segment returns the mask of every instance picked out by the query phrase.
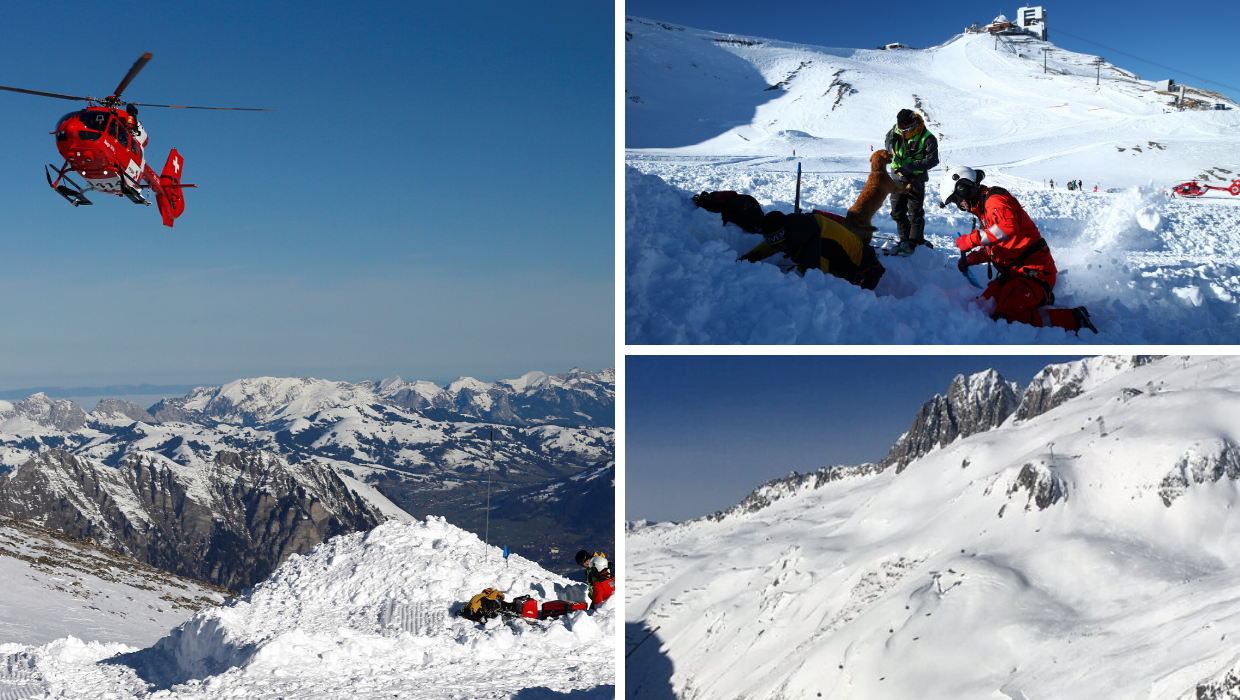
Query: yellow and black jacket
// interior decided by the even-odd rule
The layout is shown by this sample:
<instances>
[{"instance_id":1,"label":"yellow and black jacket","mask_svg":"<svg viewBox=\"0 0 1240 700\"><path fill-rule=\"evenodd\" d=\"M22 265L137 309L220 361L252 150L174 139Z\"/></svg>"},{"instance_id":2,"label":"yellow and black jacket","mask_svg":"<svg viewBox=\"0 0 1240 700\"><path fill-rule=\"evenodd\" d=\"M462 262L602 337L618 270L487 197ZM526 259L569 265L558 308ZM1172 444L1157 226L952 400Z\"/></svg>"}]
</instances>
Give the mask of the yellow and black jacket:
<instances>
[{"instance_id":1,"label":"yellow and black jacket","mask_svg":"<svg viewBox=\"0 0 1240 700\"><path fill-rule=\"evenodd\" d=\"M871 247L860 240L857 236L840 224L824 215L816 214L792 214L785 216L786 255L796 264L799 272L803 275L807 270L815 268L867 289L873 289L877 282L882 269ZM764 241L740 259L754 262L767 258L780 251Z\"/></svg>"}]
</instances>

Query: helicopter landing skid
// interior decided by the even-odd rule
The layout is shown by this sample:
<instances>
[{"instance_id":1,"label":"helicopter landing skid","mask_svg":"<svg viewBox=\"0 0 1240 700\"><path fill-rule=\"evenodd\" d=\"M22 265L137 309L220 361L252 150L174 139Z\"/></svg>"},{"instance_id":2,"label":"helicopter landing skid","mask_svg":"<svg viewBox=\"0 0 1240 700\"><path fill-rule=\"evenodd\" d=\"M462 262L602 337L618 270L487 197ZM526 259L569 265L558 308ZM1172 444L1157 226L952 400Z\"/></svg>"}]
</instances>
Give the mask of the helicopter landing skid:
<instances>
[{"instance_id":1,"label":"helicopter landing skid","mask_svg":"<svg viewBox=\"0 0 1240 700\"><path fill-rule=\"evenodd\" d=\"M84 196L85 190L78 185L73 181L62 171L58 171L58 177L54 183L50 175L50 171L45 168L48 184L75 207L82 205L92 205L93 203ZM62 181L67 184L61 184Z\"/></svg>"},{"instance_id":2,"label":"helicopter landing skid","mask_svg":"<svg viewBox=\"0 0 1240 700\"><path fill-rule=\"evenodd\" d=\"M150 206L151 202L144 198L140 190L127 184L127 177L123 173L120 182L121 193L135 203Z\"/></svg>"}]
</instances>

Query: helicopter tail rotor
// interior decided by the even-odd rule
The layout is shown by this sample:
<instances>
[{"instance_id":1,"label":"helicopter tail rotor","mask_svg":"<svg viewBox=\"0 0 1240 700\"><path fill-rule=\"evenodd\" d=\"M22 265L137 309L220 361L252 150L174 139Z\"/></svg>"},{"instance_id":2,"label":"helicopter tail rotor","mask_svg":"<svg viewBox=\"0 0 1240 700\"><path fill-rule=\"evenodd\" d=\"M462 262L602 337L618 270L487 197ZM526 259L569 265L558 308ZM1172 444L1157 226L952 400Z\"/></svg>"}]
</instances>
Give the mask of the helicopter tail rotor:
<instances>
[{"instance_id":1,"label":"helicopter tail rotor","mask_svg":"<svg viewBox=\"0 0 1240 700\"><path fill-rule=\"evenodd\" d=\"M176 149L172 149L160 177L160 187L156 188L156 201L165 225L172 228L174 219L180 216L184 211L183 187L193 187L193 185L182 185L180 181L182 173L183 159Z\"/></svg>"}]
</instances>

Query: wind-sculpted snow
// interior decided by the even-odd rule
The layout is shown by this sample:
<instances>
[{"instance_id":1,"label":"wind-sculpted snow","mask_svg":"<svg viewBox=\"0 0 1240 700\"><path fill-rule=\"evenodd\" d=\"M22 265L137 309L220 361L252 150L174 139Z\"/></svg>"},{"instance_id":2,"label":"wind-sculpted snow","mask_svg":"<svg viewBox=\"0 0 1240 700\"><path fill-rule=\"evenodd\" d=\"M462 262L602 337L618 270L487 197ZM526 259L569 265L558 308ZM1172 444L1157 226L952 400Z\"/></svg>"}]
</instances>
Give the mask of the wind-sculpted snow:
<instances>
[{"instance_id":1,"label":"wind-sculpted snow","mask_svg":"<svg viewBox=\"0 0 1240 700\"><path fill-rule=\"evenodd\" d=\"M964 36L933 49L890 51L835 49L728 35L630 18L626 46L626 195L625 214L626 340L631 343L1037 343L1081 343L1071 332L989 322L989 309L956 268L955 236L973 228L971 216L937 206L937 183L946 164L984 168L987 183L1007 188L1019 199L1049 243L1060 272L1055 291L1058 307L1087 306L1102 334L1086 339L1092 343L1235 343L1240 337L1240 198L1171 201L1164 192L1189 178L1224 186L1240 175L1240 110L1168 113L1166 96L1117 67L1104 64L1102 85L1073 71L1091 58L1052 47L1051 74L1043 73L1039 41L996 52L991 36ZM870 169L868 160L902 108L918 109L939 139L942 165L931 172L926 204L926 236L936 248L905 259L883 258L886 274L873 294L814 272L804 278L781 273L774 264L735 262L761 239L720 223L719 216L695 209L688 197L702 191L733 190L755 196L766 210L793 211L797 164L803 166L801 205L842 214L854 203ZM888 204L873 217L880 246L896 235ZM1071 178L1084 180L1086 192L1069 192L1062 187ZM985 266L973 269L984 285Z\"/></svg>"},{"instance_id":2,"label":"wind-sculpted snow","mask_svg":"<svg viewBox=\"0 0 1240 700\"><path fill-rule=\"evenodd\" d=\"M1082 378L1077 393L1050 410L954 440L896 470L874 470L844 479L796 481L757 508L677 525L635 523L626 528L626 620L629 687L664 687L675 697L762 700L797 697L1056 698L1064 700L1127 697L1173 700L1229 696L1237 687L1237 656L1230 644L1240 633L1240 557L1234 545L1240 526L1233 515L1240 499L1240 358L1227 357L1091 358L1080 366L1060 365L1059 379Z\"/></svg>"},{"instance_id":3,"label":"wind-sculpted snow","mask_svg":"<svg viewBox=\"0 0 1240 700\"><path fill-rule=\"evenodd\" d=\"M37 677L40 691L92 699L129 697L258 698L351 698L416 697L428 699L558 697L604 698L614 696L615 612L611 605L536 624L496 619L483 626L448 614L485 587L552 600L571 583L514 554L505 563L501 551L435 517L422 522L388 523L368 533L337 537L304 556L292 557L268 580L224 606L200 612L150 648L138 649L66 639L39 647L5 646L10 667ZM417 619L423 623L406 629L392 620ZM417 611L411 616L392 615L392 609Z\"/></svg>"}]
</instances>

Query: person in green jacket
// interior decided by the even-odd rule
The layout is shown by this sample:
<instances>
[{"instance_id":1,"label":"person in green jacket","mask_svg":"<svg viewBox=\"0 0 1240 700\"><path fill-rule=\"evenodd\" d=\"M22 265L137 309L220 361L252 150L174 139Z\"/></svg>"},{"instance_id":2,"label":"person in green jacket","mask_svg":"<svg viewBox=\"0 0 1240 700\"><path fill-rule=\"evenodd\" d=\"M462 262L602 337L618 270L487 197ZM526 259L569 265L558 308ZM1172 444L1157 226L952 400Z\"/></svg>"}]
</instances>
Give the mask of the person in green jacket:
<instances>
[{"instance_id":1,"label":"person in green jacket","mask_svg":"<svg viewBox=\"0 0 1240 700\"><path fill-rule=\"evenodd\" d=\"M898 193L891 196L891 215L896 224L900 241L899 253L910 254L917 246L926 244L924 236L924 201L928 172L939 164L937 138L927 130L922 116L911 110L902 108L897 115L897 124L886 134L885 147L892 157L893 180L899 185L912 184L907 193Z\"/></svg>"}]
</instances>

